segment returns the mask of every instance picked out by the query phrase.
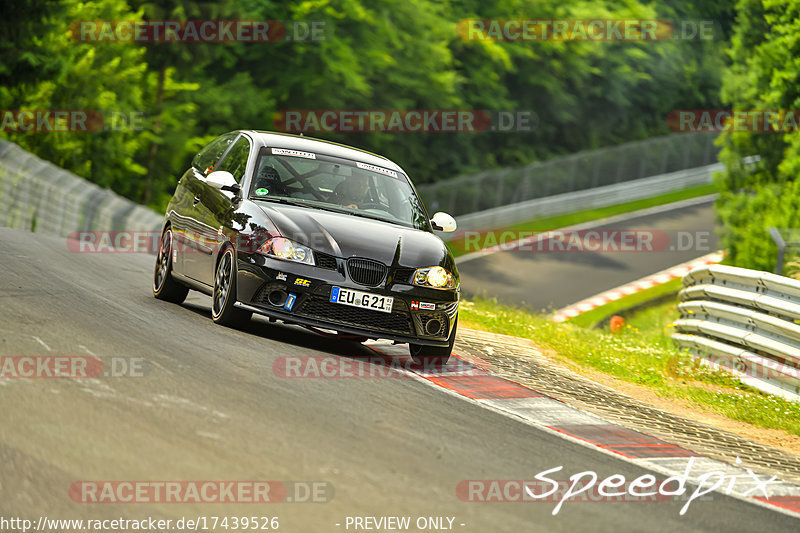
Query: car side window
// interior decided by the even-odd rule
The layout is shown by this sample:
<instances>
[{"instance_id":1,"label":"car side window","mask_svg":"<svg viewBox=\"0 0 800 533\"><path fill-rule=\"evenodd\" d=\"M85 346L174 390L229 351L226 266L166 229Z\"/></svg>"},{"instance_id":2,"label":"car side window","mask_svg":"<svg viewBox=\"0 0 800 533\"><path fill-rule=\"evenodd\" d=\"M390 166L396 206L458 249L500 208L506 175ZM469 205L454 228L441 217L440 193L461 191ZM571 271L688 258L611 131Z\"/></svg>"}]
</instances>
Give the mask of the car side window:
<instances>
[{"instance_id":1,"label":"car side window","mask_svg":"<svg viewBox=\"0 0 800 533\"><path fill-rule=\"evenodd\" d=\"M223 170L231 173L238 183L240 182L245 172L250 152L250 141L246 136L242 135L227 154L222 162L218 164L216 170Z\"/></svg>"},{"instance_id":2,"label":"car side window","mask_svg":"<svg viewBox=\"0 0 800 533\"><path fill-rule=\"evenodd\" d=\"M232 132L221 136L213 140L200 151L194 158L192 162L193 167L205 176L216 169L214 168L219 159L231 145L239 134L236 132Z\"/></svg>"}]
</instances>

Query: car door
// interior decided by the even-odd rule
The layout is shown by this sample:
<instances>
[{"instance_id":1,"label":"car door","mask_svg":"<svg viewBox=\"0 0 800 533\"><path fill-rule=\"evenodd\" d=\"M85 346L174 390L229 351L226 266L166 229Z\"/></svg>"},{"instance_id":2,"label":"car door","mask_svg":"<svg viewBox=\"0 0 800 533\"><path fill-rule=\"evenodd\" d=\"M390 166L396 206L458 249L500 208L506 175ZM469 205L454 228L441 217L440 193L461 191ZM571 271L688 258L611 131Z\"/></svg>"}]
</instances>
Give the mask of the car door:
<instances>
[{"instance_id":1,"label":"car door","mask_svg":"<svg viewBox=\"0 0 800 533\"><path fill-rule=\"evenodd\" d=\"M205 177L215 169L218 162L230 148L238 136L239 132L232 132L219 137L202 149L193 160L192 167L182 178L179 186L183 188L184 200L180 211L173 220L177 242L177 271L196 280L207 282L203 266L208 264L208 258L213 252L213 248L207 244L207 236L210 232L208 225L210 221L207 209L200 200L206 189Z\"/></svg>"},{"instance_id":2,"label":"car door","mask_svg":"<svg viewBox=\"0 0 800 533\"><path fill-rule=\"evenodd\" d=\"M194 195L189 186L191 179L197 170L192 167L190 167L179 180L173 198L173 209L167 214L172 225L173 243L172 250L173 254L172 267L174 271L181 274L185 274L184 259L184 251L187 245L187 240L185 236L188 227L187 218L192 207L192 203Z\"/></svg>"},{"instance_id":3,"label":"car door","mask_svg":"<svg viewBox=\"0 0 800 533\"><path fill-rule=\"evenodd\" d=\"M203 182L200 197L200 203L204 214L203 225L205 233L202 245L212 249L212 253L199 255L204 264L198 265L202 272L199 280L212 285L215 272L215 267L218 248L223 240L222 233L225 229L233 227L233 217L235 210L235 193L219 190ZM248 167L252 149L252 143L246 135L242 134L237 139L215 168L214 171L226 171L231 173L236 181L241 185Z\"/></svg>"}]
</instances>

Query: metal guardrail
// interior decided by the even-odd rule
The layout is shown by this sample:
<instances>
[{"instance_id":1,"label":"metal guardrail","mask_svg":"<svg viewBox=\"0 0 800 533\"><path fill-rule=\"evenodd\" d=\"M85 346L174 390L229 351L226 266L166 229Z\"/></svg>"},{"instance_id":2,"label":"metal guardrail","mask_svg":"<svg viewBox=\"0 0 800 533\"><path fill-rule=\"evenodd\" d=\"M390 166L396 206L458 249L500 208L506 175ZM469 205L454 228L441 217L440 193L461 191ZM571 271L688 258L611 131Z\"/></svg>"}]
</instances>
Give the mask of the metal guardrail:
<instances>
[{"instance_id":1,"label":"metal guardrail","mask_svg":"<svg viewBox=\"0 0 800 533\"><path fill-rule=\"evenodd\" d=\"M723 171L724 165L717 163L709 165L631 181L531 200L456 217L458 229L463 231L507 228L512 225L529 221L536 218L550 217L579 211L599 208L652 197L674 191L713 182L713 173ZM443 240L448 240L459 234L441 234Z\"/></svg>"},{"instance_id":2,"label":"metal guardrail","mask_svg":"<svg viewBox=\"0 0 800 533\"><path fill-rule=\"evenodd\" d=\"M782 228L770 227L768 230L773 241L777 245L778 249L775 271L776 274L782 275L785 264L786 251L788 250L796 252L800 247L800 229L792 228Z\"/></svg>"},{"instance_id":3,"label":"metal guardrail","mask_svg":"<svg viewBox=\"0 0 800 533\"><path fill-rule=\"evenodd\" d=\"M631 143L612 148L584 152L533 164L517 169L504 169L482 173L477 176L458 178L418 188L432 210L443 193L450 196L443 208L454 215L472 213L457 218L461 229L481 229L505 226L542 216L550 216L578 209L592 208L644 197L709 181L711 174L719 165L694 166L714 162L717 151L711 134L682 134ZM134 203L33 155L14 144L0 139L0 225L30 231L40 231L63 236L77 230L158 230L163 217L148 208ZM464 202L463 194L472 195L473 200ZM486 197L495 208L486 210ZM501 184L495 179L505 175Z\"/></svg>"},{"instance_id":4,"label":"metal guardrail","mask_svg":"<svg viewBox=\"0 0 800 533\"><path fill-rule=\"evenodd\" d=\"M44 232L65 237L74 231L89 230L130 230L159 231L164 217L150 209L122 197L108 189L102 188L28 152L13 143L0 139L0 225L27 231Z\"/></svg>"},{"instance_id":5,"label":"metal guardrail","mask_svg":"<svg viewBox=\"0 0 800 533\"><path fill-rule=\"evenodd\" d=\"M744 382L763 391L800 401L800 281L765 272L721 265L712 265L691 270L683 279L684 288L679 294L680 319L675 322L675 331L671 336L677 344L716 366L726 368Z\"/></svg>"},{"instance_id":6,"label":"metal guardrail","mask_svg":"<svg viewBox=\"0 0 800 533\"><path fill-rule=\"evenodd\" d=\"M473 175L463 176L417 187L426 206L431 212L444 211L456 217L531 200L576 192L704 166L716 163L719 147L714 144L717 133L681 133L622 144L618 146L586 151L529 164L525 166L490 170Z\"/></svg>"}]
</instances>

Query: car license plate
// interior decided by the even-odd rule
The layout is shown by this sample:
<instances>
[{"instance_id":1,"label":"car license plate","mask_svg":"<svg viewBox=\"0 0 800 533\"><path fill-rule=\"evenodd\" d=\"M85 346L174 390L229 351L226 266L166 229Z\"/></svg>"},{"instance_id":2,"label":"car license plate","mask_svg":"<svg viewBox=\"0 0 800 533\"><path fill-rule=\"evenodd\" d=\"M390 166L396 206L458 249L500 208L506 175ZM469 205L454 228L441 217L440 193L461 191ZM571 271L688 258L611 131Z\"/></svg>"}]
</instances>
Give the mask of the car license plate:
<instances>
[{"instance_id":1,"label":"car license plate","mask_svg":"<svg viewBox=\"0 0 800 533\"><path fill-rule=\"evenodd\" d=\"M365 292L342 288L337 287L333 287L331 292L330 301L332 302L355 307L391 313L393 302L393 297L380 296Z\"/></svg>"}]
</instances>

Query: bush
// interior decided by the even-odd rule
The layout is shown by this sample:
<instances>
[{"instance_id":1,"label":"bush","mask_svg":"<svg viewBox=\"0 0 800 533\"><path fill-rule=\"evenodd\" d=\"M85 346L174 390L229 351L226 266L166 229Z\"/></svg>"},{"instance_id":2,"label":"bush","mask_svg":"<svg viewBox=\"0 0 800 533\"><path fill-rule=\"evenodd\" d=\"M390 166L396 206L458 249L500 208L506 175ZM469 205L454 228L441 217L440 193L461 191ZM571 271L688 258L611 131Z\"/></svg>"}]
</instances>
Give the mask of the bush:
<instances>
[{"instance_id":1,"label":"bush","mask_svg":"<svg viewBox=\"0 0 800 533\"><path fill-rule=\"evenodd\" d=\"M771 132L726 132L719 137L722 148L720 159L728 167L717 179L722 192L715 207L723 227L721 234L722 242L728 253L727 261L737 266L763 270L774 270L777 248L768 234L768 227L800 228L800 185L796 180L800 167L800 140L795 130ZM723 77L722 99L736 110L796 110L800 108L800 88L796 82L800 72L800 40L795 39L800 29L800 4L782 4L775 0L740 0L737 6L738 11L737 24L729 52L733 63ZM751 165L744 164L741 159L752 155L759 155L761 160Z\"/></svg>"}]
</instances>

